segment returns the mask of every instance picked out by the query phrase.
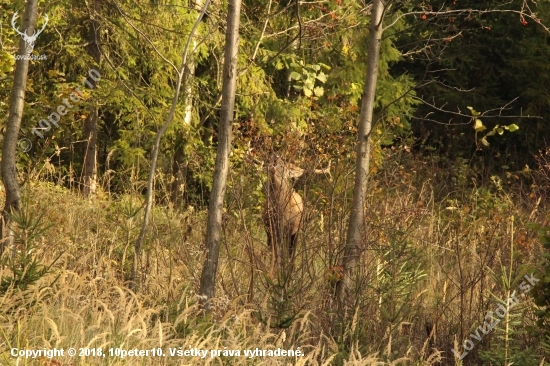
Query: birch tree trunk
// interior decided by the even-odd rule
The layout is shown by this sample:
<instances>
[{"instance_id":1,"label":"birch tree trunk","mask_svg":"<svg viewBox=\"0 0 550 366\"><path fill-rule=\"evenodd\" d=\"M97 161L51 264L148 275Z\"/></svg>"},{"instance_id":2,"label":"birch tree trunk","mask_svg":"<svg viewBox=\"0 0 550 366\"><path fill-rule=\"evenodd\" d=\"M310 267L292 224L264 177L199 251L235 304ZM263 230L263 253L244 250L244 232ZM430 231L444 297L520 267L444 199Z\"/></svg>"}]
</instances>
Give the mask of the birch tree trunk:
<instances>
[{"instance_id":1,"label":"birch tree trunk","mask_svg":"<svg viewBox=\"0 0 550 366\"><path fill-rule=\"evenodd\" d=\"M206 240L207 253L201 276L200 285L201 300L206 310L210 309L210 299L214 296L220 244L220 238L224 197L229 166L229 157L231 145L234 108L236 88L237 66L239 39L239 27L241 0L229 0L224 61L222 96L222 103L220 117L220 124L218 136L218 144L213 183L209 204Z\"/></svg>"},{"instance_id":2,"label":"birch tree trunk","mask_svg":"<svg viewBox=\"0 0 550 366\"><path fill-rule=\"evenodd\" d=\"M343 260L342 259L343 276L337 284L336 289L336 295L341 304L352 284L360 260L361 247L365 240L366 233L365 216L365 199L367 191L367 187L370 157L370 144L369 140L372 126L374 105L379 63L382 34L382 22L385 5L382 0L374 0L371 12L366 81L365 82L359 123L354 187L352 207L348 228Z\"/></svg>"},{"instance_id":3,"label":"birch tree trunk","mask_svg":"<svg viewBox=\"0 0 550 366\"><path fill-rule=\"evenodd\" d=\"M23 56L16 61L13 88L11 94L9 115L2 148L1 175L6 194L5 204L2 216L2 222L0 226L0 254L3 253L5 247L12 247L13 243L13 238L9 229L9 214L19 211L21 204L21 196L19 183L17 177L16 165L17 149L17 141L20 130L24 107L25 92L27 81L29 65L29 61L26 56L30 56L27 52L27 44L22 37L19 43L18 55ZM27 0L21 28L28 35L34 32L37 15L37 8L38 0Z\"/></svg>"},{"instance_id":4,"label":"birch tree trunk","mask_svg":"<svg viewBox=\"0 0 550 366\"><path fill-rule=\"evenodd\" d=\"M90 106L89 110L89 114L85 122L83 130L83 135L87 142L85 153L83 168L83 192L84 196L90 198L95 196L97 192L97 135L99 115L99 109L95 106ZM94 8L92 12L88 38L89 42L88 53L93 57L94 61L99 68L101 56L99 46L99 22L94 17L96 13L96 4L94 0L93 4ZM97 87L97 83L92 77L87 77L94 89Z\"/></svg>"},{"instance_id":5,"label":"birch tree trunk","mask_svg":"<svg viewBox=\"0 0 550 366\"><path fill-rule=\"evenodd\" d=\"M172 174L173 180L170 188L171 192L170 199L176 208L183 200L183 196L186 188L185 184L188 164L184 152L185 141L182 134L178 134L175 146L175 150L172 165ZM192 51L187 64L187 70L183 84L184 85L185 107L183 121L185 125L190 125L192 121L193 105L193 85L192 81L194 77L196 68L196 62L193 55L198 45L199 39L198 35L193 37L191 45ZM200 10L204 4L204 0L199 0L195 1L191 0L188 7Z\"/></svg>"},{"instance_id":6,"label":"birch tree trunk","mask_svg":"<svg viewBox=\"0 0 550 366\"><path fill-rule=\"evenodd\" d=\"M201 35L197 34L193 36L191 43L191 53L187 63L187 71L185 77L186 79L183 84L184 86L185 107L184 114L184 124L190 125L192 120L193 102L193 79L195 74L196 64L194 53L199 43L200 37ZM189 7L200 11L200 10L204 5L204 0L189 0Z\"/></svg>"}]
</instances>

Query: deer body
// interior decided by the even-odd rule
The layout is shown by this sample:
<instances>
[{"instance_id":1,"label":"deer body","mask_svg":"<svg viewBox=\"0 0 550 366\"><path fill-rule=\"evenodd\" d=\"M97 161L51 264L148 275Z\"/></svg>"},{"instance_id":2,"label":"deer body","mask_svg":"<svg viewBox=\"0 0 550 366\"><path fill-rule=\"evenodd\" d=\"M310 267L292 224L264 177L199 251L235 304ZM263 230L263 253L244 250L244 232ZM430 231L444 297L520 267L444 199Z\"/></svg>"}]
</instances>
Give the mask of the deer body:
<instances>
[{"instance_id":1,"label":"deer body","mask_svg":"<svg viewBox=\"0 0 550 366\"><path fill-rule=\"evenodd\" d=\"M290 259L293 257L296 246L298 236L298 232L303 221L304 212L303 199L293 188L291 182L291 178L298 178L304 174L304 170L292 164L285 163L277 156L275 162L268 167L268 180L266 186L266 204L264 212L263 219L268 239L268 245L274 253L277 263L281 257ZM315 173L327 173L329 168L321 170L314 170Z\"/></svg>"},{"instance_id":2,"label":"deer body","mask_svg":"<svg viewBox=\"0 0 550 366\"><path fill-rule=\"evenodd\" d=\"M288 257L292 257L297 240L297 234L299 230L303 214L303 202L302 197L292 188L290 180L291 177L298 177L303 174L303 171L297 167L283 164L279 159L274 166L269 167L268 174L266 205L264 213L264 223L268 239L268 244L272 250L274 250L277 259L283 253L288 255Z\"/></svg>"}]
</instances>

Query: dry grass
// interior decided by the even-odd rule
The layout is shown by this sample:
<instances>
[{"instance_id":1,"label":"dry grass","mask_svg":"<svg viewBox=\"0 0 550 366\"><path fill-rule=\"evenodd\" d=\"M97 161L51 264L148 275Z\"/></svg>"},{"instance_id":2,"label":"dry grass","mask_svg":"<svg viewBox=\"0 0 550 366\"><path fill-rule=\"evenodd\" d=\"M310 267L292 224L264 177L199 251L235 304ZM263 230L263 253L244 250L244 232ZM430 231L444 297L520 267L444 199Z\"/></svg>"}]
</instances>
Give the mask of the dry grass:
<instances>
[{"instance_id":1,"label":"dry grass","mask_svg":"<svg viewBox=\"0 0 550 366\"><path fill-rule=\"evenodd\" d=\"M157 206L144 252L141 285L137 294L128 290L124 279L130 268L133 246L141 224L141 201L129 195L115 200L100 199L91 202L61 188L42 183L25 187L26 212L44 213L44 224L51 225L46 234L36 239L33 255L47 265L60 256L52 271L23 292L13 288L0 296L0 365L185 365L189 364L236 365L330 365L413 365L454 364L451 349L455 340L460 344L494 304L491 293L503 295L506 291L488 272L512 267L520 278L523 263L536 263L540 249L531 235L522 229L524 222L538 219L522 211L503 193L471 193L468 199L435 202L433 186L429 182L414 185L402 168L389 173L392 179L373 181L368 214L370 226L362 276L350 300L349 313L341 313L331 296L338 273L337 265L345 227L349 182L344 174L339 175L336 166L335 179L324 190L328 199L316 203L301 239L296 271L287 279L284 273L275 278L268 276L269 258L257 213L247 205L246 189L233 182L220 261L217 294L213 313L207 316L198 309L196 292L203 258L204 212L181 212ZM257 349L302 349L304 357L154 357L61 357L30 360L12 357L9 350L14 347L24 349L62 348L143 349L162 348L167 355L170 349L234 350ZM490 336L471 353L478 363L477 350L501 347L498 338ZM528 298L522 298L526 306L521 329L533 323L533 308ZM537 345L525 332L523 344ZM432 337L428 337L425 327L429 323L433 325ZM510 249L513 241L516 255L510 263ZM0 270L0 277L9 274L9 267ZM284 324L285 329L270 326ZM510 226L512 215L516 226Z\"/></svg>"},{"instance_id":2,"label":"dry grass","mask_svg":"<svg viewBox=\"0 0 550 366\"><path fill-rule=\"evenodd\" d=\"M202 216L157 211L153 235L154 239L144 264L146 275L141 291L136 295L126 288L123 278L139 218L132 216L137 206L131 198L124 198L114 203L104 201L88 202L75 195L50 185L39 184L26 191L26 197L34 198L24 209L39 212L44 209L46 224L53 225L37 244L35 256L47 264L62 253L52 272L24 291L13 289L0 296L0 318L1 330L0 363L4 365L134 365L225 364L244 365L299 364L303 365L328 364L338 347L325 337L321 345L315 334L316 321L311 313L305 313L288 329L277 331L259 322L252 309L238 298L233 300L224 295L217 299L214 314L208 318L197 308L194 288L202 259L200 229L188 237L190 220L200 221ZM105 354L109 348L132 349L150 349L161 347L167 355L170 349L233 350L258 349L301 349L306 355L302 357L210 357L202 358L190 357L129 357L122 359L114 357L64 357L29 359L11 357L10 351L13 347L23 349L37 349L102 348ZM377 364L375 358L354 353L349 364L358 365ZM7 267L0 272L1 277L10 274ZM227 264L221 266L222 278L226 273Z\"/></svg>"}]
</instances>

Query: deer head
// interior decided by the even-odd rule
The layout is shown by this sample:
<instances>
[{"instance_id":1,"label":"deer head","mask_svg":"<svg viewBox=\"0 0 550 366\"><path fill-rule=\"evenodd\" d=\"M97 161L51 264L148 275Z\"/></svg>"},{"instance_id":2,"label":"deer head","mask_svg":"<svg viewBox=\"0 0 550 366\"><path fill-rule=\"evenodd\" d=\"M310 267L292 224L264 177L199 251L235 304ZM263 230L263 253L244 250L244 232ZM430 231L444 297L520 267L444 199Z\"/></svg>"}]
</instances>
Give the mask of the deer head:
<instances>
[{"instance_id":1,"label":"deer head","mask_svg":"<svg viewBox=\"0 0 550 366\"><path fill-rule=\"evenodd\" d=\"M37 32L35 28L30 36L26 34L27 30L21 32L15 23L19 16L17 10L12 17L11 24L14 30L22 37L26 44L26 51L27 55L32 53L37 38L44 30L47 24L49 19L47 13L45 16L45 22L41 30Z\"/></svg>"}]
</instances>

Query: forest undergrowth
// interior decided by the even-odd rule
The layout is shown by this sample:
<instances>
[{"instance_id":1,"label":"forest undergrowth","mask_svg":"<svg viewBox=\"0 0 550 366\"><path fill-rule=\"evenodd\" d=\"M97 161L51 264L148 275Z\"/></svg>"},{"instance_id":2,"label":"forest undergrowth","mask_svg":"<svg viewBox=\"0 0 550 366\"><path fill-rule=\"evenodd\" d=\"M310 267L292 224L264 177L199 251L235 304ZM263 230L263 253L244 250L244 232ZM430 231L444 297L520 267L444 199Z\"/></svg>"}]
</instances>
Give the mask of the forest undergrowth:
<instances>
[{"instance_id":1,"label":"forest undergrowth","mask_svg":"<svg viewBox=\"0 0 550 366\"><path fill-rule=\"evenodd\" d=\"M548 353L534 326L536 307L528 294L517 293L518 303L495 328L478 341L469 336L486 320L486 315L518 288L523 278L537 269L542 251L535 234L525 228L530 221L546 225L545 188L526 177L510 175L510 180L493 176L490 183L478 188L457 167L453 172L442 172L434 159L403 158L386 160L371 179L368 205L368 233L361 262L362 270L345 304L338 304L333 296L335 283L341 276L339 260L345 237L350 187L349 167L335 164L332 176L298 186L307 198L307 218L300 235L295 266L274 270L261 221L261 206L250 192L261 180L261 175L252 169L231 172L216 295L211 314L204 314L198 304L197 290L204 256L203 248L206 211L190 206L184 209L156 204L140 267L140 285L133 293L126 280L132 266L133 245L139 233L142 216L142 201L138 194L113 197L105 193L95 200L86 200L78 194L50 183L34 181L24 185L24 209L14 218L18 253L3 253L0 271L0 365L181 365L192 364L227 365L430 365L443 364L540 365ZM13 357L10 350L53 348L102 349L104 356L36 358ZM162 349L166 357L111 357L108 349ZM245 357L244 350L300 349L304 356L284 357ZM234 350L233 356L180 357L168 355L172 350ZM460 363L451 349L462 355L466 339L473 341L472 348Z\"/></svg>"}]
</instances>

